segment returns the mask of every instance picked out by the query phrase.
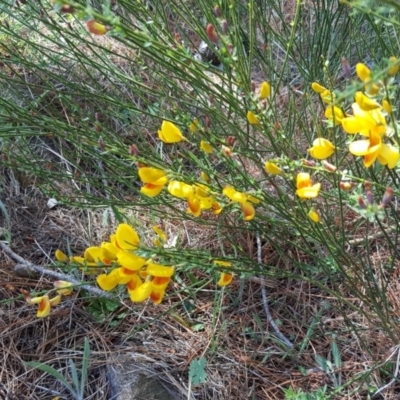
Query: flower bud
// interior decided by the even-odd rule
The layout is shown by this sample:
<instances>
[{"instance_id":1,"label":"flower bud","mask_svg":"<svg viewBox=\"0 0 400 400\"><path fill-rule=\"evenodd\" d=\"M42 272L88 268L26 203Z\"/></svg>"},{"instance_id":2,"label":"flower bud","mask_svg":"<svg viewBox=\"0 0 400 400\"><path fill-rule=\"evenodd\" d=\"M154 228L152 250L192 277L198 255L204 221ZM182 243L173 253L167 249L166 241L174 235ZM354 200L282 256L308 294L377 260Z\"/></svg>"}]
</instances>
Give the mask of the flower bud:
<instances>
[{"instance_id":1,"label":"flower bud","mask_svg":"<svg viewBox=\"0 0 400 400\"><path fill-rule=\"evenodd\" d=\"M217 33L216 33L213 25L212 24L208 24L206 28L206 32L208 39L212 42L217 44L219 41L219 37Z\"/></svg>"},{"instance_id":2,"label":"flower bud","mask_svg":"<svg viewBox=\"0 0 400 400\"><path fill-rule=\"evenodd\" d=\"M232 152L231 148L228 147L224 145L222 145L221 148L222 152L226 157L230 157L232 153Z\"/></svg>"},{"instance_id":3,"label":"flower bud","mask_svg":"<svg viewBox=\"0 0 400 400\"><path fill-rule=\"evenodd\" d=\"M364 184L364 188L365 192L370 191L372 190L372 186L370 182L369 181L365 181Z\"/></svg>"},{"instance_id":4,"label":"flower bud","mask_svg":"<svg viewBox=\"0 0 400 400\"><path fill-rule=\"evenodd\" d=\"M217 4L213 9L213 15L214 13L215 17L220 18L222 14L221 13L220 7Z\"/></svg>"},{"instance_id":5,"label":"flower bud","mask_svg":"<svg viewBox=\"0 0 400 400\"><path fill-rule=\"evenodd\" d=\"M211 125L211 121L209 117L207 116L205 116L205 120L204 123L205 127L210 127Z\"/></svg>"},{"instance_id":6,"label":"flower bud","mask_svg":"<svg viewBox=\"0 0 400 400\"><path fill-rule=\"evenodd\" d=\"M345 78L350 79L351 77L351 68L348 61L344 56L341 61L342 61L342 68L343 74Z\"/></svg>"},{"instance_id":7,"label":"flower bud","mask_svg":"<svg viewBox=\"0 0 400 400\"><path fill-rule=\"evenodd\" d=\"M108 30L106 26L94 20L89 20L91 21L87 21L86 25L89 32L96 35L104 35Z\"/></svg>"},{"instance_id":8,"label":"flower bud","mask_svg":"<svg viewBox=\"0 0 400 400\"><path fill-rule=\"evenodd\" d=\"M254 81L251 81L251 89L253 93L256 91L256 85Z\"/></svg>"},{"instance_id":9,"label":"flower bud","mask_svg":"<svg viewBox=\"0 0 400 400\"><path fill-rule=\"evenodd\" d=\"M305 166L311 167L315 167L316 165L315 161L312 160L302 159L302 164Z\"/></svg>"},{"instance_id":10,"label":"flower bud","mask_svg":"<svg viewBox=\"0 0 400 400\"><path fill-rule=\"evenodd\" d=\"M391 66L388 72L389 76L393 76L397 73L399 69L399 65L398 61L396 57L393 56L389 58L389 66Z\"/></svg>"},{"instance_id":11,"label":"flower bud","mask_svg":"<svg viewBox=\"0 0 400 400\"><path fill-rule=\"evenodd\" d=\"M360 208L362 209L366 209L367 207L367 206L362 196L359 196L357 201Z\"/></svg>"},{"instance_id":12,"label":"flower bud","mask_svg":"<svg viewBox=\"0 0 400 400\"><path fill-rule=\"evenodd\" d=\"M228 136L226 140L227 145L229 146L233 146L236 141L236 137L232 136Z\"/></svg>"},{"instance_id":13,"label":"flower bud","mask_svg":"<svg viewBox=\"0 0 400 400\"><path fill-rule=\"evenodd\" d=\"M316 223L320 222L320 217L319 215L315 210L311 209L308 214L308 216L312 221Z\"/></svg>"},{"instance_id":14,"label":"flower bud","mask_svg":"<svg viewBox=\"0 0 400 400\"><path fill-rule=\"evenodd\" d=\"M98 144L99 148L103 151L105 150L105 145L104 141L100 138L99 140L98 138Z\"/></svg>"},{"instance_id":15,"label":"flower bud","mask_svg":"<svg viewBox=\"0 0 400 400\"><path fill-rule=\"evenodd\" d=\"M331 172L335 172L337 169L337 167L330 163L324 160L323 159L322 164L327 171Z\"/></svg>"},{"instance_id":16,"label":"flower bud","mask_svg":"<svg viewBox=\"0 0 400 400\"><path fill-rule=\"evenodd\" d=\"M374 196L372 192L373 191L367 191L365 194L367 200L370 205L374 204Z\"/></svg>"},{"instance_id":17,"label":"flower bud","mask_svg":"<svg viewBox=\"0 0 400 400\"><path fill-rule=\"evenodd\" d=\"M392 188L388 187L386 189L381 201L380 206L382 208L386 206L393 200L394 196L394 192Z\"/></svg>"},{"instance_id":18,"label":"flower bud","mask_svg":"<svg viewBox=\"0 0 400 400\"><path fill-rule=\"evenodd\" d=\"M352 182L345 181L341 181L339 184L340 189L347 191L351 189L354 185Z\"/></svg>"},{"instance_id":19,"label":"flower bud","mask_svg":"<svg viewBox=\"0 0 400 400\"><path fill-rule=\"evenodd\" d=\"M221 23L221 29L224 35L225 33L225 36L228 32L228 24L227 20L223 20Z\"/></svg>"},{"instance_id":20,"label":"flower bud","mask_svg":"<svg viewBox=\"0 0 400 400\"><path fill-rule=\"evenodd\" d=\"M137 146L135 144L131 144L130 146L129 144L128 151L129 149L129 154L132 156L137 156L139 154L139 150Z\"/></svg>"}]
</instances>

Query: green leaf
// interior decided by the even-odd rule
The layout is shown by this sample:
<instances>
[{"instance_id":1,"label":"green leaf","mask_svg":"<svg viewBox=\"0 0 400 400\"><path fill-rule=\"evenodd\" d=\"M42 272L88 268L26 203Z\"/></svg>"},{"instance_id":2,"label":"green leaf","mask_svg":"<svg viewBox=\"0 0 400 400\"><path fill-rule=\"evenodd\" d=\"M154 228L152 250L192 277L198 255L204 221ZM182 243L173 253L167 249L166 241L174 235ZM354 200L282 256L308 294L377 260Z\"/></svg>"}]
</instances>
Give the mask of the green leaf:
<instances>
[{"instance_id":1,"label":"green leaf","mask_svg":"<svg viewBox=\"0 0 400 400\"><path fill-rule=\"evenodd\" d=\"M31 362L25 362L26 365L32 367L32 368L36 368L51 375L65 385L65 386L75 398L78 398L78 395L62 374L52 367L45 364L33 361Z\"/></svg>"},{"instance_id":2,"label":"green leaf","mask_svg":"<svg viewBox=\"0 0 400 400\"><path fill-rule=\"evenodd\" d=\"M193 385L197 385L205 382L207 377L207 375L204 369L206 362L206 361L205 357L201 357L200 359L193 359L191 363L190 362L189 373L189 378Z\"/></svg>"}]
</instances>

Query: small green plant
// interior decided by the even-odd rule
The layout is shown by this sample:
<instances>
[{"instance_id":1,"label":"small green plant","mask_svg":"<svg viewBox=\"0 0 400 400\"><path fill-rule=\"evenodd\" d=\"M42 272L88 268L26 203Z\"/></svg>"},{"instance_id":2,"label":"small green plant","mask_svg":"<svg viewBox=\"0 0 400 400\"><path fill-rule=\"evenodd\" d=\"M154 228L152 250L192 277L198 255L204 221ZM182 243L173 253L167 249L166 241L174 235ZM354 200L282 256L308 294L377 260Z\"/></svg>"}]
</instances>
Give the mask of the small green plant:
<instances>
[{"instance_id":1,"label":"small green plant","mask_svg":"<svg viewBox=\"0 0 400 400\"><path fill-rule=\"evenodd\" d=\"M72 380L72 384L59 372L54 368L48 365L33 361L29 362L26 362L26 365L31 367L36 368L52 376L63 384L68 390L75 400L85 400L84 394L87 376L88 367L90 358L90 349L89 340L85 336L81 370L79 376L77 368L73 360L69 358L68 363Z\"/></svg>"},{"instance_id":2,"label":"small green plant","mask_svg":"<svg viewBox=\"0 0 400 400\"><path fill-rule=\"evenodd\" d=\"M301 389L299 389L295 390L294 388L284 389L285 399L286 400L326 400L327 388L325 385L324 387L308 393L306 393Z\"/></svg>"}]
</instances>

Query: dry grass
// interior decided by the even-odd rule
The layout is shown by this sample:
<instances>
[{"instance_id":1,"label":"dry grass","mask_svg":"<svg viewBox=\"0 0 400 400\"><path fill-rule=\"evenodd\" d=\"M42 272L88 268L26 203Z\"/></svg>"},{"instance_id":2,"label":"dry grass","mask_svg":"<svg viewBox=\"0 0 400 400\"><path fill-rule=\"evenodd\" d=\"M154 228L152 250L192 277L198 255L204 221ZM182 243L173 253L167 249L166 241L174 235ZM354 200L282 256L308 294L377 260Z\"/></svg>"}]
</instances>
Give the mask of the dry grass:
<instances>
[{"instance_id":1,"label":"dry grass","mask_svg":"<svg viewBox=\"0 0 400 400\"><path fill-rule=\"evenodd\" d=\"M175 283L166 302L159 306L147 305L134 305L121 299L121 305L102 323L96 323L92 315L86 311L89 301L75 293L54 310L49 318L42 320L36 318L34 308L21 299L20 292L51 288L51 282L44 278L33 280L16 276L13 271L13 262L3 255L1 259L1 300L11 300L1 304L0 353L2 362L0 397L7 399L51 399L58 395L68 399L68 394L60 383L43 373L27 367L24 362L33 360L50 364L68 377L67 363L70 358L79 366L81 362L83 339L89 337L91 349L90 367L85 399L107 399L110 386L107 380L107 364L113 361L134 360L142 371L162 376L179 398L187 398L189 364L194 359L206 354L208 379L205 384L192 388L193 396L199 399L283 399L282 388L295 387L309 391L332 383L331 377L320 369L315 362L316 354L330 359L333 331L340 350L342 366L334 372L344 382L395 356L391 343L377 322L373 324L353 311L335 302L317 288L303 281L266 279L266 286L274 319L281 322L280 330L297 345L306 344L302 352L286 352L274 338L264 315L260 291L262 282L256 278L249 281L236 280L220 298L211 285L196 293L182 292L179 284ZM72 211L64 208L46 209L46 201L36 189L20 187L18 194L10 184L8 192L3 192L1 199L9 211L12 222L13 249L28 260L40 264L48 264L55 249L64 246L67 241L74 252L79 252L90 243L99 242L109 231L101 226L101 213ZM398 301L400 288L394 278L388 293L394 312L400 308ZM263 250L263 260L290 269L266 245ZM367 380L368 385L381 386L386 379L377 369ZM204 229L196 232L192 225L185 228L191 238L198 236L201 242L208 236ZM397 399L397 385L393 385L383 399ZM195 307L188 313L183 307L181 301L186 298ZM364 400L367 392L358 391L352 398ZM172 235L176 234L176 226L172 224L164 226ZM306 337L312 322L316 326L311 338ZM357 328L358 336L348 330L349 322ZM189 327L197 324L203 324L203 329L196 332ZM348 294L347 300L358 304L359 300ZM209 238L209 247L217 246L214 240ZM200 278L206 278L202 272L193 271ZM324 300L332 305L329 309L324 309ZM377 253L377 266L384 255ZM249 237L248 248L255 246ZM87 230L88 220L93 228ZM196 244L187 242L188 247ZM400 267L395 270L396 278ZM299 373L299 366L305 373Z\"/></svg>"}]
</instances>

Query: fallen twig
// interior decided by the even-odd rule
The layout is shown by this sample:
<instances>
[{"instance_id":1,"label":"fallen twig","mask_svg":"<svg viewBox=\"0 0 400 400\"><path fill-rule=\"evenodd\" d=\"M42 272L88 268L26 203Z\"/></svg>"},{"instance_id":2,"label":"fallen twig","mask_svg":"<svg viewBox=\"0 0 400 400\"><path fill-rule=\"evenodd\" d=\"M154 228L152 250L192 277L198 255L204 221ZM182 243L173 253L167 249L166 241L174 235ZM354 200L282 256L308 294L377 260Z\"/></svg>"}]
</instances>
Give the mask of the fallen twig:
<instances>
[{"instance_id":1,"label":"fallen twig","mask_svg":"<svg viewBox=\"0 0 400 400\"><path fill-rule=\"evenodd\" d=\"M18 263L15 265L15 270L19 275L21 270L25 269L28 275L33 272L53 277L59 280L67 281L74 285L76 285L83 288L89 292L101 297L112 298L112 295L102 290L92 286L88 285L82 285L82 283L76 279L68 275L51 270L45 268L38 265L32 263L26 260L17 254L7 245L4 242L0 241L0 248L11 258Z\"/></svg>"},{"instance_id":2,"label":"fallen twig","mask_svg":"<svg viewBox=\"0 0 400 400\"><path fill-rule=\"evenodd\" d=\"M289 348L293 348L294 345L281 333L278 327L275 323L272 316L269 308L266 288L264 280L264 277L261 276L260 279L262 283L261 285L261 289L264 309L267 317L268 322L272 327L279 339L286 344ZM261 251L262 249L260 235L258 231L256 236L257 242L257 260L260 268L262 268L262 256Z\"/></svg>"}]
</instances>

